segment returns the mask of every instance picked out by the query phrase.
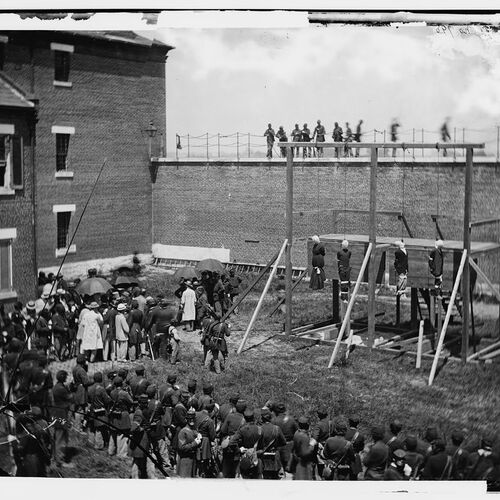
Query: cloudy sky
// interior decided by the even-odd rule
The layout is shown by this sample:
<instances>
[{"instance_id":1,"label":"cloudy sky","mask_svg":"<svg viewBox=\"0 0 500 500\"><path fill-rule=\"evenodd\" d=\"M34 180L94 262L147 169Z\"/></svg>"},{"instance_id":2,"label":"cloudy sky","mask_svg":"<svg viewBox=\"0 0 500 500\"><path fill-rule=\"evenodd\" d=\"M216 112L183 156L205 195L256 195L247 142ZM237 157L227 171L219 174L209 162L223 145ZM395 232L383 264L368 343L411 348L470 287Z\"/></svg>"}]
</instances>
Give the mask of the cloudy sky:
<instances>
[{"instance_id":1,"label":"cloudy sky","mask_svg":"<svg viewBox=\"0 0 500 500\"><path fill-rule=\"evenodd\" d=\"M335 120L344 125L347 120L353 127L361 117L367 130L388 128L391 119L397 117L401 123L402 139L411 141L413 128L417 129L417 140L424 128L426 140L434 142L438 137L437 132L445 117L451 116L451 130L457 126L457 141L462 139L462 127L467 129L466 140L486 141L491 153L496 153L496 125L500 125L500 35L474 26L462 33L458 27L441 30L426 26L366 27L343 25L332 25L285 29L216 29L165 29L155 32L156 37L175 46L167 61L167 121L168 153L172 156L175 133L191 135L245 133L262 134L269 121L276 127L282 124L289 133L295 123L313 125L320 118L330 134Z\"/></svg>"}]
</instances>

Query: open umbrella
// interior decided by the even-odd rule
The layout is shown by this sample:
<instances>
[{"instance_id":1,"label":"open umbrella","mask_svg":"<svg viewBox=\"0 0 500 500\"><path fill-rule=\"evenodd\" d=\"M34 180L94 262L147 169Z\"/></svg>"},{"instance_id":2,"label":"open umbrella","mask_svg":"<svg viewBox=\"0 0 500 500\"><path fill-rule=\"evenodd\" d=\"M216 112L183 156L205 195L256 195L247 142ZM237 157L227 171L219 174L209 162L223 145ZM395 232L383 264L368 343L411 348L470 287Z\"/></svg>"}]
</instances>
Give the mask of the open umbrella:
<instances>
[{"instance_id":1,"label":"open umbrella","mask_svg":"<svg viewBox=\"0 0 500 500\"><path fill-rule=\"evenodd\" d=\"M125 276L121 275L116 278L115 283L115 287L119 286L122 287L127 287L132 285L136 285L138 284L138 280L132 276Z\"/></svg>"},{"instance_id":2,"label":"open umbrella","mask_svg":"<svg viewBox=\"0 0 500 500\"><path fill-rule=\"evenodd\" d=\"M195 267L189 266L184 266L182 267L177 269L173 275L173 279L177 282L178 281L182 278L191 280L191 279L200 277L200 273Z\"/></svg>"},{"instance_id":3,"label":"open umbrella","mask_svg":"<svg viewBox=\"0 0 500 500\"><path fill-rule=\"evenodd\" d=\"M84 295L105 294L108 290L112 288L111 284L103 278L95 277L91 277L93 278L88 278L82 281L77 285L76 290L80 295Z\"/></svg>"},{"instance_id":4,"label":"open umbrella","mask_svg":"<svg viewBox=\"0 0 500 500\"><path fill-rule=\"evenodd\" d=\"M216 272L220 274L224 273L225 271L223 264L219 260L215 259L205 259L197 263L195 267L199 272L207 271Z\"/></svg>"}]
</instances>

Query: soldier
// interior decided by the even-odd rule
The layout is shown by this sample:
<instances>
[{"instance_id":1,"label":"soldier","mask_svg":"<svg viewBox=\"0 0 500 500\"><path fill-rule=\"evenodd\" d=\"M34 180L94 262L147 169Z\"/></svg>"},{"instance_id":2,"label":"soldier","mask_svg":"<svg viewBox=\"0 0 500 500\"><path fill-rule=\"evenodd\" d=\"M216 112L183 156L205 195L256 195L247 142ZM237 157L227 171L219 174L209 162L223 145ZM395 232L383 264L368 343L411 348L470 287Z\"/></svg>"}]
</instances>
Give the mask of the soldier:
<instances>
[{"instance_id":1,"label":"soldier","mask_svg":"<svg viewBox=\"0 0 500 500\"><path fill-rule=\"evenodd\" d=\"M286 470L290 461L293 445L293 440L295 433L298 429L298 425L296 419L288 413L284 403L278 403L273 406L276 416L272 419L272 423L278 426L281 430L286 440L286 444L278 448L281 463L284 469Z\"/></svg>"},{"instance_id":2,"label":"soldier","mask_svg":"<svg viewBox=\"0 0 500 500\"><path fill-rule=\"evenodd\" d=\"M272 158L272 152L273 146L275 139L275 133L273 129L271 124L269 122L268 127L264 133L264 137L266 137L267 147L267 158L270 159Z\"/></svg>"},{"instance_id":3,"label":"soldier","mask_svg":"<svg viewBox=\"0 0 500 500\"><path fill-rule=\"evenodd\" d=\"M258 443L262 432L261 428L254 423L254 411L251 409L245 409L244 414L245 423L241 426L231 438L229 444L229 448L234 449L235 453L239 451L240 458L239 465L240 473L243 479L259 479L262 474L261 468L263 463L258 459L257 450Z\"/></svg>"},{"instance_id":4,"label":"soldier","mask_svg":"<svg viewBox=\"0 0 500 500\"><path fill-rule=\"evenodd\" d=\"M43 418L40 408L36 407L32 407L31 411L19 415L16 419L16 428L17 440L13 441L13 449L14 457L17 467L16 477L47 477L47 468L50 464L51 452L51 440L47 422Z\"/></svg>"},{"instance_id":5,"label":"soldier","mask_svg":"<svg viewBox=\"0 0 500 500\"><path fill-rule=\"evenodd\" d=\"M288 138L285 131L284 130L283 126L280 126L276 136L278 138L279 142L288 142ZM286 159L286 148L284 147L280 147L281 156Z\"/></svg>"},{"instance_id":6,"label":"soldier","mask_svg":"<svg viewBox=\"0 0 500 500\"><path fill-rule=\"evenodd\" d=\"M196 416L196 429L202 437L201 443L199 451L198 461L200 476L205 478L216 477L214 474L213 468L211 467L214 460L213 451L215 445L216 431L214 419L215 415L215 403L210 403L207 407L199 412Z\"/></svg>"},{"instance_id":7,"label":"soldier","mask_svg":"<svg viewBox=\"0 0 500 500\"><path fill-rule=\"evenodd\" d=\"M351 141L352 143L353 137L352 131L351 129L348 122L346 122L345 136L345 140L344 157L352 156L352 150L350 146Z\"/></svg>"},{"instance_id":8,"label":"soldier","mask_svg":"<svg viewBox=\"0 0 500 500\"><path fill-rule=\"evenodd\" d=\"M319 408L317 411L317 415L319 420L314 427L311 434L312 438L316 440L318 444L318 455L317 466L318 474L321 478L323 473L324 463L322 458L322 451L328 438L334 435L334 426L332 421L328 417L328 410L325 408Z\"/></svg>"},{"instance_id":9,"label":"soldier","mask_svg":"<svg viewBox=\"0 0 500 500\"><path fill-rule=\"evenodd\" d=\"M88 400L87 393L87 389L92 383L91 379L87 376L88 366L85 354L79 354L76 361L77 363L72 372L73 378L73 385L75 388L75 392L73 396L74 410L80 413L75 413L74 420L75 429L78 432L84 432L83 425L83 414L86 410Z\"/></svg>"},{"instance_id":10,"label":"soldier","mask_svg":"<svg viewBox=\"0 0 500 500\"><path fill-rule=\"evenodd\" d=\"M223 451L222 462L222 472L224 478L235 478L239 460L239 451L229 446L232 437L245 422L244 413L247 405L244 400L240 399L235 406L235 412L228 414L220 429L219 433L221 441L221 447Z\"/></svg>"},{"instance_id":11,"label":"soldier","mask_svg":"<svg viewBox=\"0 0 500 500\"><path fill-rule=\"evenodd\" d=\"M272 418L272 412L266 407L261 410L261 417L262 425L261 427L262 433L257 446L257 454L262 463L262 475L264 479L272 479L276 480L280 479L280 470L286 466L286 464L282 464L280 458L279 449L287 444L281 428L271 422Z\"/></svg>"},{"instance_id":12,"label":"soldier","mask_svg":"<svg viewBox=\"0 0 500 500\"><path fill-rule=\"evenodd\" d=\"M493 446L495 439L493 435L483 435L481 439L481 444L479 449L475 452L469 455L466 473L466 479L471 480L486 480L498 463L498 458L493 453Z\"/></svg>"},{"instance_id":13,"label":"soldier","mask_svg":"<svg viewBox=\"0 0 500 500\"><path fill-rule=\"evenodd\" d=\"M144 365L137 365L135 368L135 373L136 375L131 378L130 382L130 386L132 397L135 401L141 394L145 394L148 387L150 383L145 376L145 369Z\"/></svg>"},{"instance_id":14,"label":"soldier","mask_svg":"<svg viewBox=\"0 0 500 500\"><path fill-rule=\"evenodd\" d=\"M49 419L50 405L50 395L54 384L51 373L47 368L47 357L43 351L38 352L38 362L39 366L34 368L31 383L29 398L31 406L38 406L42 411L43 418L47 420Z\"/></svg>"},{"instance_id":15,"label":"soldier","mask_svg":"<svg viewBox=\"0 0 500 500\"><path fill-rule=\"evenodd\" d=\"M335 422L334 429L335 435L326 440L322 454L325 461L324 470L322 476L326 480L349 480L352 475L352 466L355 462L355 456L352 443L345 438L347 430L347 424L344 419L338 418Z\"/></svg>"},{"instance_id":16,"label":"soldier","mask_svg":"<svg viewBox=\"0 0 500 500\"><path fill-rule=\"evenodd\" d=\"M298 424L299 428L294 436L292 452L296 462L294 469L293 480L313 480L313 465L317 451L317 442L310 436L309 429L309 421L307 417L300 417L298 420Z\"/></svg>"},{"instance_id":17,"label":"soldier","mask_svg":"<svg viewBox=\"0 0 500 500\"><path fill-rule=\"evenodd\" d=\"M463 432L459 430L456 430L452 432L451 438L452 444L446 448L446 452L452 459L452 468L450 478L454 480L463 480L465 477L465 472L469 457L469 453L462 445L465 437Z\"/></svg>"},{"instance_id":18,"label":"soldier","mask_svg":"<svg viewBox=\"0 0 500 500\"><path fill-rule=\"evenodd\" d=\"M129 454L133 459L132 467L131 478L148 479L147 462L147 452L150 446L150 442L147 428L149 423L144 414L148 407L148 397L145 393L138 396L139 405L133 416L130 429Z\"/></svg>"},{"instance_id":19,"label":"soldier","mask_svg":"<svg viewBox=\"0 0 500 500\"><path fill-rule=\"evenodd\" d=\"M205 382L202 387L202 392L204 393L200 396L199 401L199 409L201 410L207 407L210 403L214 402L213 393L214 389L213 385L207 382Z\"/></svg>"},{"instance_id":20,"label":"soldier","mask_svg":"<svg viewBox=\"0 0 500 500\"><path fill-rule=\"evenodd\" d=\"M366 469L364 476L365 480L384 480L384 472L389 460L389 447L383 442L384 436L384 429L380 426L374 426L371 431L371 435L374 443L369 450L363 461L363 465L365 465Z\"/></svg>"},{"instance_id":21,"label":"soldier","mask_svg":"<svg viewBox=\"0 0 500 500\"><path fill-rule=\"evenodd\" d=\"M73 401L73 397L66 383L68 376L68 372L64 370L59 370L56 375L57 381L52 390L53 402L53 407L51 411L52 418L56 420L54 426L53 441L54 445L53 450L53 454L56 466L61 466L65 467L69 465L64 460L64 454L68 444L69 436L68 432L69 426L69 410Z\"/></svg>"},{"instance_id":22,"label":"soldier","mask_svg":"<svg viewBox=\"0 0 500 500\"><path fill-rule=\"evenodd\" d=\"M432 453L428 458L422 473L422 480L448 480L451 473L452 461L451 457L446 454L445 449L446 446L444 440L438 439L432 443Z\"/></svg>"},{"instance_id":23,"label":"soldier","mask_svg":"<svg viewBox=\"0 0 500 500\"><path fill-rule=\"evenodd\" d=\"M108 449L109 443L109 431L106 420L107 416L107 411L113 402L103 385L103 377L101 372L95 372L93 378L94 382L95 383L88 388L88 394L89 410L91 417L91 429L93 429L95 434L94 441L95 446L97 450Z\"/></svg>"},{"instance_id":24,"label":"soldier","mask_svg":"<svg viewBox=\"0 0 500 500\"><path fill-rule=\"evenodd\" d=\"M414 480L419 478L423 467L424 461L424 456L417 451L417 446L418 442L417 437L413 435L406 436L405 443L406 451L405 460L407 464L411 469L410 479Z\"/></svg>"},{"instance_id":25,"label":"soldier","mask_svg":"<svg viewBox=\"0 0 500 500\"><path fill-rule=\"evenodd\" d=\"M187 403L189 399L189 393L182 391L179 396L179 400L172 410L172 415L171 428L173 429L173 433L171 446L174 451L177 451L178 443L178 435L181 429L186 426L188 409L187 408Z\"/></svg>"},{"instance_id":26,"label":"soldier","mask_svg":"<svg viewBox=\"0 0 500 500\"><path fill-rule=\"evenodd\" d=\"M239 399L240 399L240 395L237 393L235 393L231 395L230 394L228 402L224 403L220 406L219 413L218 415L220 420L220 424L222 425L226 418L230 413L234 413L236 410L235 406Z\"/></svg>"},{"instance_id":27,"label":"soldier","mask_svg":"<svg viewBox=\"0 0 500 500\"><path fill-rule=\"evenodd\" d=\"M225 364L228 353L227 343L225 337L230 337L230 325L224 322L216 321L210 325L207 333L209 350L205 359L205 367L210 369L213 363L214 370L217 374L221 373L221 370L225 369Z\"/></svg>"},{"instance_id":28,"label":"soldier","mask_svg":"<svg viewBox=\"0 0 500 500\"><path fill-rule=\"evenodd\" d=\"M137 359L145 353L145 339L142 333L143 313L139 308L139 304L136 300L132 300L130 312L127 317L127 321L129 328L128 340L129 344L128 352L130 361Z\"/></svg>"},{"instance_id":29,"label":"soldier","mask_svg":"<svg viewBox=\"0 0 500 500\"><path fill-rule=\"evenodd\" d=\"M332 136L334 142L343 142L343 132L342 128L338 125L338 122L335 122L333 131ZM340 147L335 147L337 159L340 155Z\"/></svg>"},{"instance_id":30,"label":"soldier","mask_svg":"<svg viewBox=\"0 0 500 500\"><path fill-rule=\"evenodd\" d=\"M384 440L385 444L389 447L391 453L398 449L404 449L404 443L401 437L402 423L397 419L389 424L389 432L385 434Z\"/></svg>"},{"instance_id":31,"label":"soldier","mask_svg":"<svg viewBox=\"0 0 500 500\"><path fill-rule=\"evenodd\" d=\"M439 438L438 429L434 426L428 426L425 432L423 439L417 439L417 451L422 454L424 458L424 463L432 452L432 444Z\"/></svg>"},{"instance_id":32,"label":"soldier","mask_svg":"<svg viewBox=\"0 0 500 500\"><path fill-rule=\"evenodd\" d=\"M448 127L450 119L451 118L447 117L446 118L440 130L441 138L441 141L445 143L452 139L451 138ZM447 149L443 147L443 156L447 156Z\"/></svg>"},{"instance_id":33,"label":"soldier","mask_svg":"<svg viewBox=\"0 0 500 500\"><path fill-rule=\"evenodd\" d=\"M109 419L112 426L110 430L110 438L108 450L109 455L116 455L123 458L127 456L127 450L128 446L127 437L131 429L130 415L133 405L133 401L129 393L123 387L123 379L118 376L113 379L114 388L111 392L110 396L113 401L109 414Z\"/></svg>"},{"instance_id":34,"label":"soldier","mask_svg":"<svg viewBox=\"0 0 500 500\"><path fill-rule=\"evenodd\" d=\"M396 118L394 118L391 123L390 127L391 141L393 142L397 142L398 138L398 129L400 126L400 124ZM396 157L396 149L394 146L393 151L393 157Z\"/></svg>"},{"instance_id":35,"label":"soldier","mask_svg":"<svg viewBox=\"0 0 500 500\"><path fill-rule=\"evenodd\" d=\"M405 459L406 453L403 449L397 448L392 454L392 460L390 464L387 468L384 473L384 480L393 480L400 481L409 479L409 469L406 465Z\"/></svg>"},{"instance_id":36,"label":"soldier","mask_svg":"<svg viewBox=\"0 0 500 500\"><path fill-rule=\"evenodd\" d=\"M310 129L308 127L307 123L304 123L301 133L301 142L307 142L307 143L311 141ZM311 155L311 148L309 147L304 147L303 150L303 158L310 157Z\"/></svg>"},{"instance_id":37,"label":"soldier","mask_svg":"<svg viewBox=\"0 0 500 500\"><path fill-rule=\"evenodd\" d=\"M363 452L365 444L365 437L358 429L360 419L358 415L351 415L348 419L349 427L345 435L346 440L350 441L352 445L355 457L355 459L351 467L351 480L357 480L359 475L362 471L362 467L361 454Z\"/></svg>"},{"instance_id":38,"label":"soldier","mask_svg":"<svg viewBox=\"0 0 500 500\"><path fill-rule=\"evenodd\" d=\"M152 332L155 327L154 333L153 348L155 357L162 356L165 360L167 357L167 351L169 344L169 328L171 325L173 320L175 320L177 315L175 308L167 299L164 298L159 301L159 306L151 310L146 325L145 331Z\"/></svg>"},{"instance_id":39,"label":"soldier","mask_svg":"<svg viewBox=\"0 0 500 500\"><path fill-rule=\"evenodd\" d=\"M188 409L195 404L199 407L198 401L198 397L196 391L197 387L197 383L196 379L189 379L187 386L187 390L190 394L188 402Z\"/></svg>"},{"instance_id":40,"label":"soldier","mask_svg":"<svg viewBox=\"0 0 500 500\"><path fill-rule=\"evenodd\" d=\"M405 247L405 243L401 240L394 243L399 247L395 252L394 266L398 277L397 282L396 295L405 297L407 283L408 269L408 253Z\"/></svg>"},{"instance_id":41,"label":"soldier","mask_svg":"<svg viewBox=\"0 0 500 500\"><path fill-rule=\"evenodd\" d=\"M325 127L321 124L321 120L317 120L317 125L314 130L312 140L316 140L316 144L318 143L325 142L325 138L326 132ZM316 150L318 158L323 156L323 148L321 147L316 147Z\"/></svg>"},{"instance_id":42,"label":"soldier","mask_svg":"<svg viewBox=\"0 0 500 500\"><path fill-rule=\"evenodd\" d=\"M429 255L429 268L431 273L434 277L434 290L432 290L432 294L437 296L441 296L442 292L442 280L444 261L444 257L442 248L444 243L440 238L435 243L435 249L432 250Z\"/></svg>"},{"instance_id":43,"label":"soldier","mask_svg":"<svg viewBox=\"0 0 500 500\"><path fill-rule=\"evenodd\" d=\"M354 140L359 143L361 142L362 133L361 130L361 125L363 124L363 120L360 120L356 128L356 132L354 136ZM360 148L357 148L356 151L355 156L358 157L359 157Z\"/></svg>"},{"instance_id":44,"label":"soldier","mask_svg":"<svg viewBox=\"0 0 500 500\"><path fill-rule=\"evenodd\" d=\"M298 124L295 124L295 128L291 131L292 142L301 142L302 140L302 132L300 129ZM299 147L296 147L294 152L295 156L299 157Z\"/></svg>"},{"instance_id":45,"label":"soldier","mask_svg":"<svg viewBox=\"0 0 500 500\"><path fill-rule=\"evenodd\" d=\"M178 438L178 446L177 451L178 455L177 460L177 473L179 477L195 477L196 469L196 461L197 451L201 444L202 440L202 435L195 430L195 411L192 409L186 413L186 422L183 428L179 431Z\"/></svg>"}]
</instances>

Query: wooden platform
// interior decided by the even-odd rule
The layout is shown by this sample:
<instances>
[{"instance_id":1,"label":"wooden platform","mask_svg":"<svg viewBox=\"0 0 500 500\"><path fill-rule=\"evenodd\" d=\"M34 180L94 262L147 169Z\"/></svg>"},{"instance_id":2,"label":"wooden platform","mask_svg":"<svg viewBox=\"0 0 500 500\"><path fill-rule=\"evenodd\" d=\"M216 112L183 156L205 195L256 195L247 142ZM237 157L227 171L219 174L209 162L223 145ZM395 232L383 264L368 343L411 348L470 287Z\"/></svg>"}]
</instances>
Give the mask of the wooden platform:
<instances>
[{"instance_id":1,"label":"wooden platform","mask_svg":"<svg viewBox=\"0 0 500 500\"><path fill-rule=\"evenodd\" d=\"M354 282L360 270L364 255L368 246L369 235L333 234L319 236L325 247L326 252L325 261L325 272L328 279L338 279L338 275L336 255L341 248L341 242L346 238L349 242L349 247L352 253L351 261L352 273L350 279ZM411 238L404 238L405 243L409 258L409 265L408 286L422 288L433 288L433 278L429 271L428 264L428 254L434 248L435 240L431 239ZM393 264L396 247L395 242L399 237L377 237L377 244L378 249L376 257L377 275L377 283L381 285L384 281L384 276L387 262L391 284L395 284L396 277ZM444 253L444 262L443 289L451 289L458 270L463 249L463 241L445 240L443 249ZM472 241L471 246L471 255L476 261L487 255L500 250L500 244L493 242L482 242ZM309 239L307 243L308 251L308 262L311 263L313 242ZM362 281L368 282L368 267Z\"/></svg>"}]
</instances>

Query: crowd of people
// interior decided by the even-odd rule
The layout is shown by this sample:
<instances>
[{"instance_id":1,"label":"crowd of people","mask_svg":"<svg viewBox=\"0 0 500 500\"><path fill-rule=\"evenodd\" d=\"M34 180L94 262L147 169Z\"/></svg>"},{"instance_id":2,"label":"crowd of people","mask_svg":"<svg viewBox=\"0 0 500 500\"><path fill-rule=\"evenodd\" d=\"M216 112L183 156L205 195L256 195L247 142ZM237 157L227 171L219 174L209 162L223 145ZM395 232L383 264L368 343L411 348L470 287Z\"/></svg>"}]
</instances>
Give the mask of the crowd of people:
<instances>
[{"instance_id":1,"label":"crowd of people","mask_svg":"<svg viewBox=\"0 0 500 500\"><path fill-rule=\"evenodd\" d=\"M269 122L268 127L263 134L266 138L267 150L267 158L271 159L273 155L273 148L276 141L283 143L288 141L290 136L291 142L315 143L313 148L309 145L302 148L302 154L303 158L317 157L319 158L323 157L324 149L321 144L325 142L327 134L326 129L319 119L312 133L306 122L301 129L297 123L288 136L282 125L276 133ZM363 119L359 119L354 132L348 122L345 123L345 130L335 121L332 136L333 142L345 143L344 148L339 147L335 148L337 159L342 153L344 157L359 157L360 147L353 148L351 144L354 142L360 143L363 135L362 129ZM398 142L400 124L398 118L393 118L390 125L390 142ZM439 130L441 141L445 143L451 140L449 129L449 118L447 117ZM292 148L292 155L300 157L300 147ZM280 153L282 157L286 157L286 147L280 147ZM447 157L447 150L443 147L443 155ZM393 148L393 157L396 157L396 148Z\"/></svg>"},{"instance_id":2,"label":"crowd of people","mask_svg":"<svg viewBox=\"0 0 500 500\"><path fill-rule=\"evenodd\" d=\"M144 479L172 475L179 477L265 479L280 479L291 476L297 480L487 480L492 489L500 487L500 455L494 449L495 436L484 433L478 446L464 446L467 437L461 429L453 431L448 442L436 426L429 426L421 436L405 431L403 423L396 419L385 425L373 425L367 435L360 428L360 417L352 414L347 417L326 407L318 407L312 419L307 415L295 416L283 402L269 400L255 409L241 394L231 394L225 401L218 399L212 383L190 379L180 385L175 374L168 375L166 381L150 381L143 365L137 364L130 370L124 368L106 373L96 372L90 377L85 356L79 355L71 384L67 384L68 373L62 370L57 373L57 382L50 390L49 404L45 404L42 398L30 399L30 409L17 417L17 436L13 444L18 476L45 476L52 459L57 466L72 466L65 455L71 426L77 432L87 434L94 447L126 461L131 468L130 477Z\"/></svg>"}]
</instances>

